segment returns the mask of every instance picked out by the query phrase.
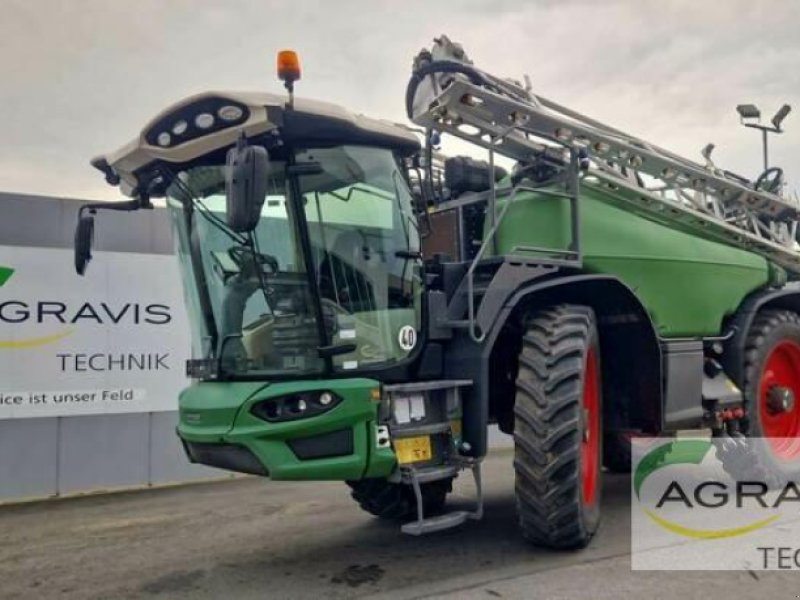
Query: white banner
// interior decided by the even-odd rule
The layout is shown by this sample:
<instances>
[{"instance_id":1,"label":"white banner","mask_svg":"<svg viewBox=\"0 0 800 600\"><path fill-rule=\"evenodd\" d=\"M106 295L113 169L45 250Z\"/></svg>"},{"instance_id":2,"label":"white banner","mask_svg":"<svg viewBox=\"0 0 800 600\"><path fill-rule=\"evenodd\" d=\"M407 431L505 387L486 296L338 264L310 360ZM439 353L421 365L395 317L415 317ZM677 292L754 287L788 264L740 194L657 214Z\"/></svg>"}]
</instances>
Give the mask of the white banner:
<instances>
[{"instance_id":1,"label":"white banner","mask_svg":"<svg viewBox=\"0 0 800 600\"><path fill-rule=\"evenodd\" d=\"M0 419L177 410L177 395L189 382L185 375L185 362L191 351L190 332L184 306L177 259L172 255L96 252L84 278L74 274L72 250L0 246Z\"/></svg>"},{"instance_id":2,"label":"white banner","mask_svg":"<svg viewBox=\"0 0 800 600\"><path fill-rule=\"evenodd\" d=\"M796 438L737 438L681 437L677 438L636 438L632 447L631 508L631 566L633 570L800 570L800 509L800 441Z\"/></svg>"}]
</instances>

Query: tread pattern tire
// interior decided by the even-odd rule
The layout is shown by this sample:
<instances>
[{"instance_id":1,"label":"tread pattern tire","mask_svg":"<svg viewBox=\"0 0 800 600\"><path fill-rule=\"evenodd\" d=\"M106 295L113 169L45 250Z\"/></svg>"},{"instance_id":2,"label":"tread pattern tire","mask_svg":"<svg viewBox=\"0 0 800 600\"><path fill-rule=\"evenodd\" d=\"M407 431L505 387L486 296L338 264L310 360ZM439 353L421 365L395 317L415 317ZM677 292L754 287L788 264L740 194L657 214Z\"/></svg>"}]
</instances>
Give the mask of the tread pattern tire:
<instances>
[{"instance_id":1,"label":"tread pattern tire","mask_svg":"<svg viewBox=\"0 0 800 600\"><path fill-rule=\"evenodd\" d=\"M742 425L742 433L747 437L762 437L764 434L761 428L759 413L759 392L764 362L776 343L783 339L792 339L800 343L800 315L789 310L771 309L764 309L757 314L752 323L746 337L742 370L742 381L737 382L743 391L747 416ZM737 438L722 438L717 441L717 456L721 461L725 470L734 477L764 481L771 485L777 485L788 476L798 476L792 471L787 469L787 465L774 458L765 448L756 451L751 443L745 443L742 436Z\"/></svg>"},{"instance_id":2,"label":"tread pattern tire","mask_svg":"<svg viewBox=\"0 0 800 600\"><path fill-rule=\"evenodd\" d=\"M528 320L523 337L516 383L515 413L515 459L517 512L522 533L527 540L537 545L559 549L581 548L587 545L598 528L601 480L600 468L597 464L597 491L591 506L583 501L581 471L581 445L584 433L583 387L586 361L590 349L594 349L599 361L599 346L594 314L591 308L577 305L559 305L537 313ZM598 456L602 456L602 440L600 434L596 438ZM598 413L602 414L601 399Z\"/></svg>"},{"instance_id":3,"label":"tread pattern tire","mask_svg":"<svg viewBox=\"0 0 800 600\"><path fill-rule=\"evenodd\" d=\"M348 481L347 485L351 488L351 496L364 511L382 519L396 521L404 521L416 516L416 500L412 487L408 485L390 482L385 479L370 478L361 480ZM452 489L452 479L446 479L422 484L421 489L426 517L439 513L443 510L447 495Z\"/></svg>"}]
</instances>

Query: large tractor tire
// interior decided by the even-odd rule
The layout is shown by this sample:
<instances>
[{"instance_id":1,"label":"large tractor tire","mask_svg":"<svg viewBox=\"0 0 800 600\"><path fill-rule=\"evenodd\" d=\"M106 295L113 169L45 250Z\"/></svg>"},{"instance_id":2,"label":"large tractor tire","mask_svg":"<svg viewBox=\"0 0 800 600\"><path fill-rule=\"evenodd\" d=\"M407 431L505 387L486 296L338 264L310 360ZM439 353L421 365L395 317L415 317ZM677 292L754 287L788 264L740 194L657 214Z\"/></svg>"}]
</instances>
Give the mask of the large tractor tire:
<instances>
[{"instance_id":1,"label":"large tractor tire","mask_svg":"<svg viewBox=\"0 0 800 600\"><path fill-rule=\"evenodd\" d=\"M377 517L388 520L401 521L407 520L415 517L417 509L415 495L412 487L408 485L389 482L385 479L372 478L346 482L351 489L351 495L363 510ZM452 491L452 478L421 484L424 512L426 517L440 513L444 506L447 494Z\"/></svg>"},{"instance_id":2,"label":"large tractor tire","mask_svg":"<svg viewBox=\"0 0 800 600\"><path fill-rule=\"evenodd\" d=\"M755 317L746 338L741 381L737 382L743 390L746 413L741 430L747 437L764 439L751 441L745 449L734 443L722 444L718 453L728 471L735 477L759 477L768 482L775 482L799 475L800 451L800 315L788 310L767 309L762 311Z\"/></svg>"},{"instance_id":3,"label":"large tractor tire","mask_svg":"<svg viewBox=\"0 0 800 600\"><path fill-rule=\"evenodd\" d=\"M520 353L516 384L514 437L515 441L516 504L522 534L529 542L550 548L569 549L586 546L598 528L600 515L602 436L602 404L600 351L594 313L591 308L577 305L559 305L536 313L527 322Z\"/></svg>"}]
</instances>

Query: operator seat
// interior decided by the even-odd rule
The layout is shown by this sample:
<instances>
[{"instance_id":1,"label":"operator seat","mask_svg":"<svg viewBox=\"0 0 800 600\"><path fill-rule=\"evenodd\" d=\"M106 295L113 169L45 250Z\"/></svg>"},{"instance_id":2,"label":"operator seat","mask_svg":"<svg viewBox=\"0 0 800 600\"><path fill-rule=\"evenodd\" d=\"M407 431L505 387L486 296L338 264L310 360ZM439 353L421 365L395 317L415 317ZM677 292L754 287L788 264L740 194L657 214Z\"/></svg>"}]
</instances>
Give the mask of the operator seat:
<instances>
[{"instance_id":1,"label":"operator seat","mask_svg":"<svg viewBox=\"0 0 800 600\"><path fill-rule=\"evenodd\" d=\"M323 296L338 303L341 307L351 313L374 310L385 305L385 299L378 297L387 287L380 284L379 279L386 274L381 266L381 257L370 245L366 234L357 230L347 230L339 233L331 249L322 263L320 271L320 289Z\"/></svg>"}]
</instances>

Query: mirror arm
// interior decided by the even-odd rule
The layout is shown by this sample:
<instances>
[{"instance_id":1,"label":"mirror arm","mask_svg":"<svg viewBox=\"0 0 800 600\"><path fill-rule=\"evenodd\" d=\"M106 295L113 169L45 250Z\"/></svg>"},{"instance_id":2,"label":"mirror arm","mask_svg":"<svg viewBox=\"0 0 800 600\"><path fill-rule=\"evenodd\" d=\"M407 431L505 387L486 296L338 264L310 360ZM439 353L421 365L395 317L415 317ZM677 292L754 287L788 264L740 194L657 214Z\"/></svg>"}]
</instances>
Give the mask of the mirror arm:
<instances>
[{"instance_id":1,"label":"mirror arm","mask_svg":"<svg viewBox=\"0 0 800 600\"><path fill-rule=\"evenodd\" d=\"M151 196L151 191L163 182L162 176L150 179L146 184L139 184L133 190L131 199L123 202L95 202L82 205L79 210L79 218L86 210L90 214L96 214L97 210L133 211L141 209L152 209Z\"/></svg>"},{"instance_id":2,"label":"mirror arm","mask_svg":"<svg viewBox=\"0 0 800 600\"><path fill-rule=\"evenodd\" d=\"M122 202L98 202L83 204L79 210L79 217L83 215L85 210L91 214L95 214L97 210L133 211L143 208L152 208L152 204L150 204L148 199L147 205L143 205L141 200L137 198Z\"/></svg>"},{"instance_id":3,"label":"mirror arm","mask_svg":"<svg viewBox=\"0 0 800 600\"><path fill-rule=\"evenodd\" d=\"M74 251L75 269L78 275L84 275L87 266L92 257L91 252L94 234L94 216L98 210L133 211L143 208L152 208L149 198L149 188L147 193L140 192L130 200L122 202L96 202L84 204L78 209L78 221L75 232Z\"/></svg>"}]
</instances>

